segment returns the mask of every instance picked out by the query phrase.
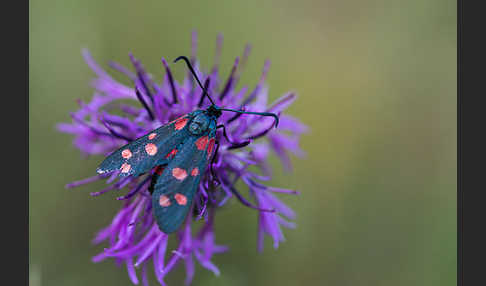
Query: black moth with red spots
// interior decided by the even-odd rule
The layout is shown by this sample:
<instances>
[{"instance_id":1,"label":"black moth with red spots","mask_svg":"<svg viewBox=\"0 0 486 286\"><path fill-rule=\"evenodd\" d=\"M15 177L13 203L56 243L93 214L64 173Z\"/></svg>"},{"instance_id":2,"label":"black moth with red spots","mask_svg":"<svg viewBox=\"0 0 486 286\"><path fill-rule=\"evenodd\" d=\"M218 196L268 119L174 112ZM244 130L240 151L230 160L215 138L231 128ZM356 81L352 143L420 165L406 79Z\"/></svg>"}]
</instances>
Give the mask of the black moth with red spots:
<instances>
[{"instance_id":1,"label":"black moth with red spots","mask_svg":"<svg viewBox=\"0 0 486 286\"><path fill-rule=\"evenodd\" d=\"M194 195L199 187L201 177L205 174L212 152L217 150L216 129L225 127L216 123L222 111L230 111L245 114L253 114L265 116L274 116L276 127L278 123L278 116L272 113L264 112L251 112L221 108L215 105L213 101L198 79L187 57L180 57L175 60L183 59L187 64L207 98L211 101L212 105L205 110L197 110L181 117L121 147L106 158L100 165L97 170L99 174L108 172L119 171L119 176L139 176L145 173L153 171L151 183L148 190L152 195L152 207L155 218L161 231L167 234L174 232L180 227L192 207ZM235 147L242 147L248 145L250 141L235 143Z\"/></svg>"}]
</instances>

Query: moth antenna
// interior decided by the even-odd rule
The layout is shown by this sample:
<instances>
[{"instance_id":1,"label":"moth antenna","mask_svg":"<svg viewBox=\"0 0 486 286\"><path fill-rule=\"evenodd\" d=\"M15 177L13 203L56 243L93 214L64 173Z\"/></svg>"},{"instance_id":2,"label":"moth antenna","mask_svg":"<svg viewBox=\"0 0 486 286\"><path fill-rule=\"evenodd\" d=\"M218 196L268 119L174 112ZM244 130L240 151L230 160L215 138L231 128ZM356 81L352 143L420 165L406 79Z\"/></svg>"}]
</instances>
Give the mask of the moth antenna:
<instances>
[{"instance_id":1,"label":"moth antenna","mask_svg":"<svg viewBox=\"0 0 486 286\"><path fill-rule=\"evenodd\" d=\"M198 107L201 107L203 103L205 97L204 94L204 90L203 93L198 104ZM207 88L209 88L210 81L210 77L208 77L205 82L204 86L207 91Z\"/></svg>"},{"instance_id":2,"label":"moth antenna","mask_svg":"<svg viewBox=\"0 0 486 286\"><path fill-rule=\"evenodd\" d=\"M188 58L184 56L180 56L174 60L174 64L175 63L181 59L185 61L189 69L195 78L199 85L202 90L203 90L204 94L203 96L206 95L212 104L213 105L215 105L214 101L212 99L206 89L204 88L196 74Z\"/></svg>"},{"instance_id":3,"label":"moth antenna","mask_svg":"<svg viewBox=\"0 0 486 286\"><path fill-rule=\"evenodd\" d=\"M277 127L279 122L279 118L277 114L269 112L255 112L239 110L230 109L224 108L220 108L220 110L222 110L234 112L242 114L251 114L263 116L270 116L274 117L275 121L275 127Z\"/></svg>"}]
</instances>

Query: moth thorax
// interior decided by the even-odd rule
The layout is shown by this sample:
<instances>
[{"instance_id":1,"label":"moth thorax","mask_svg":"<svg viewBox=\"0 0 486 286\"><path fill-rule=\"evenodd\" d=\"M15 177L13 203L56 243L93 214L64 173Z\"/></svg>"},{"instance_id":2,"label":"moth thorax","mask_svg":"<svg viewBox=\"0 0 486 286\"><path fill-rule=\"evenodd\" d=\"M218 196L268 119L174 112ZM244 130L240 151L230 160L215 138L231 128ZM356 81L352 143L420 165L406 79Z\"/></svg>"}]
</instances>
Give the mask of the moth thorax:
<instances>
[{"instance_id":1,"label":"moth thorax","mask_svg":"<svg viewBox=\"0 0 486 286\"><path fill-rule=\"evenodd\" d=\"M189 126L189 130L192 134L197 135L199 135L206 131L208 128L210 121L209 117L206 114L202 113L194 117Z\"/></svg>"}]
</instances>

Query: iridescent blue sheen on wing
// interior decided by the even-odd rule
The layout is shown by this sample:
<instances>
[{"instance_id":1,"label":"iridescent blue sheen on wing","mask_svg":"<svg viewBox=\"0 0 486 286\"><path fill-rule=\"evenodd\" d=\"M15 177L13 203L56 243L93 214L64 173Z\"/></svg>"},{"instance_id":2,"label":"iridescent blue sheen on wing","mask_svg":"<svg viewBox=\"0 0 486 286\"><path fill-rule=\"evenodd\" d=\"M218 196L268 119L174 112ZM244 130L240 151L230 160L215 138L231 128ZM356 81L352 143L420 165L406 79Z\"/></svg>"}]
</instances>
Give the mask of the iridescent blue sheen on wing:
<instances>
[{"instance_id":1,"label":"iridescent blue sheen on wing","mask_svg":"<svg viewBox=\"0 0 486 286\"><path fill-rule=\"evenodd\" d=\"M198 110L181 117L123 146L107 157L99 166L96 171L100 174L117 170L120 170L120 176L126 176L130 175L137 176L150 170L156 166L166 164L170 161L166 157L173 149L181 144L190 136L189 123L194 117L204 111Z\"/></svg>"},{"instance_id":2,"label":"iridescent blue sheen on wing","mask_svg":"<svg viewBox=\"0 0 486 286\"><path fill-rule=\"evenodd\" d=\"M160 229L167 234L174 232L181 226L192 207L194 195L199 185L201 177L205 173L211 154L214 149L215 136L216 130L216 119L206 115L209 123L203 133L196 135L191 135L180 147L175 157L168 163L163 172L157 179L153 187L152 202L154 216Z\"/></svg>"}]
</instances>

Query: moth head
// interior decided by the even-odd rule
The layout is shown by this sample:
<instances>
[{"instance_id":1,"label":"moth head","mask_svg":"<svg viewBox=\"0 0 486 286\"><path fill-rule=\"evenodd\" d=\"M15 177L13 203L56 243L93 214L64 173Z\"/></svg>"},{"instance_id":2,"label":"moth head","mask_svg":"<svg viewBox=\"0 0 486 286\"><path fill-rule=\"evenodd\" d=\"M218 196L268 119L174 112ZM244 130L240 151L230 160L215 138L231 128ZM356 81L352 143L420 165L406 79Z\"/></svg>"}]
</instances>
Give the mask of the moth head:
<instances>
[{"instance_id":1,"label":"moth head","mask_svg":"<svg viewBox=\"0 0 486 286\"><path fill-rule=\"evenodd\" d=\"M221 108L215 105L212 105L208 107L206 111L207 114L212 117L218 118L220 117L222 113Z\"/></svg>"}]
</instances>

